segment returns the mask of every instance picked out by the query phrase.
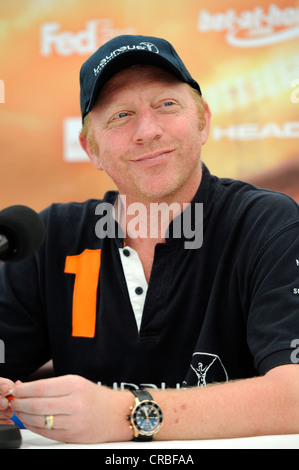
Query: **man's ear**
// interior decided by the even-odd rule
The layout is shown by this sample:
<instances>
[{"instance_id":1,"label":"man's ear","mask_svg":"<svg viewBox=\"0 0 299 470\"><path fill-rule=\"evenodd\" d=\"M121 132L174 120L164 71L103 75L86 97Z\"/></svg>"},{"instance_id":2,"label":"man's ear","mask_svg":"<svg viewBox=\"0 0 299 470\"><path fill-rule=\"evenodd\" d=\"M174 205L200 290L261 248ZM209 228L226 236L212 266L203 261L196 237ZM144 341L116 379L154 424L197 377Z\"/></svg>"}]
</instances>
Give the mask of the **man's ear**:
<instances>
[{"instance_id":1,"label":"man's ear","mask_svg":"<svg viewBox=\"0 0 299 470\"><path fill-rule=\"evenodd\" d=\"M94 149L93 149L88 140L86 136L82 136L80 133L79 138L79 140L82 148L86 153L87 154L90 161L95 168L99 170L103 170L103 169L100 163L99 155L95 153Z\"/></svg>"},{"instance_id":2,"label":"man's ear","mask_svg":"<svg viewBox=\"0 0 299 470\"><path fill-rule=\"evenodd\" d=\"M203 146L206 142L207 142L210 130L211 116L211 111L207 102L205 102L205 127L202 129L201 134L201 142Z\"/></svg>"}]
</instances>

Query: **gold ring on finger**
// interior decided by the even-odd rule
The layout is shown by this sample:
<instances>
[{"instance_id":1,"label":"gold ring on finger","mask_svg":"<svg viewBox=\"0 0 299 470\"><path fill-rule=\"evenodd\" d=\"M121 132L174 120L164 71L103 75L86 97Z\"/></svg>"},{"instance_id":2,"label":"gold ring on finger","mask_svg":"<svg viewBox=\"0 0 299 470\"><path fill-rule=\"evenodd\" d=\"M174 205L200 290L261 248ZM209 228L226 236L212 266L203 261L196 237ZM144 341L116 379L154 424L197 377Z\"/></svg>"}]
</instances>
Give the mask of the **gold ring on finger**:
<instances>
[{"instance_id":1,"label":"gold ring on finger","mask_svg":"<svg viewBox=\"0 0 299 470\"><path fill-rule=\"evenodd\" d=\"M45 421L44 425L45 429L50 430L52 430L54 425L54 415L46 415L45 417Z\"/></svg>"}]
</instances>

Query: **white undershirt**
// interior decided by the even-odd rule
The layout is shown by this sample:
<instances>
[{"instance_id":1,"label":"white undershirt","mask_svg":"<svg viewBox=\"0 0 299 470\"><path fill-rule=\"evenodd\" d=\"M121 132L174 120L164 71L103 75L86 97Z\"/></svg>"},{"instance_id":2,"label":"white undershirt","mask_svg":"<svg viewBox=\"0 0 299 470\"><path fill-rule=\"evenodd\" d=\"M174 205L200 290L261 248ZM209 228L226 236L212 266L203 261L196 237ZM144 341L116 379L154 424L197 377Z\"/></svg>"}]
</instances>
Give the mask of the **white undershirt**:
<instances>
[{"instance_id":1,"label":"white undershirt","mask_svg":"<svg viewBox=\"0 0 299 470\"><path fill-rule=\"evenodd\" d=\"M140 330L144 305L147 292L148 286L144 273L143 267L137 252L133 249L129 247L119 249L123 270L126 281L130 299L133 311L134 312L138 331ZM125 252L127 256L124 254Z\"/></svg>"}]
</instances>

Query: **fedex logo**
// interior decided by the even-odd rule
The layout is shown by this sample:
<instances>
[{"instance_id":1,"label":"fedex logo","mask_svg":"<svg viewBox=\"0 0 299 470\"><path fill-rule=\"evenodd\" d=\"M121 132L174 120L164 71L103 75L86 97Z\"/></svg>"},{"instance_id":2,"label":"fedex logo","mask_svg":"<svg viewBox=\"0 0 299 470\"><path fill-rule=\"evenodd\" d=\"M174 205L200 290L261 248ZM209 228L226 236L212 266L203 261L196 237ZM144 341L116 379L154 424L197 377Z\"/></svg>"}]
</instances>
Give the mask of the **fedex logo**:
<instances>
[{"instance_id":1,"label":"fedex logo","mask_svg":"<svg viewBox=\"0 0 299 470\"><path fill-rule=\"evenodd\" d=\"M67 31L62 32L59 23L47 23L41 26L41 55L46 56L51 55L54 51L58 54L64 56L68 56L74 53L81 54L86 54L96 49L96 34L98 22L99 21L96 20L87 22L85 30L74 33Z\"/></svg>"},{"instance_id":2,"label":"fedex logo","mask_svg":"<svg viewBox=\"0 0 299 470\"><path fill-rule=\"evenodd\" d=\"M131 28L128 28L122 31L116 28L114 28L112 20L106 19L101 19L99 20L93 20L86 22L86 28L77 32L63 31L62 32L60 23L56 22L50 23L46 23L41 26L41 41L40 52L42 56L49 56L55 53L62 56L69 56L74 54L83 55L92 53L98 48L101 43L105 42L118 35L123 34L134 34L135 30Z\"/></svg>"}]
</instances>

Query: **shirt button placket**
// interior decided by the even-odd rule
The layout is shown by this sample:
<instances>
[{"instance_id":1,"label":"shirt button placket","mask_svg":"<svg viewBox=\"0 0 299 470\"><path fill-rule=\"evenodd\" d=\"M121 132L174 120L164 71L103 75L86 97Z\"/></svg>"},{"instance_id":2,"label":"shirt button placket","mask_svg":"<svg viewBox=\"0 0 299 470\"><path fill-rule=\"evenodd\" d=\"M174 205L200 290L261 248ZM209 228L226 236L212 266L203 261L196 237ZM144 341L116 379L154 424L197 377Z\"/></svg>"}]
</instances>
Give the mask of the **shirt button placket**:
<instances>
[{"instance_id":1,"label":"shirt button placket","mask_svg":"<svg viewBox=\"0 0 299 470\"><path fill-rule=\"evenodd\" d=\"M139 286L137 288L136 286L135 293L138 295L142 295L143 293L143 288Z\"/></svg>"}]
</instances>

